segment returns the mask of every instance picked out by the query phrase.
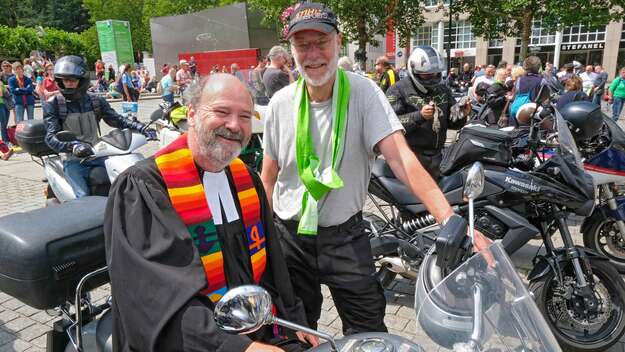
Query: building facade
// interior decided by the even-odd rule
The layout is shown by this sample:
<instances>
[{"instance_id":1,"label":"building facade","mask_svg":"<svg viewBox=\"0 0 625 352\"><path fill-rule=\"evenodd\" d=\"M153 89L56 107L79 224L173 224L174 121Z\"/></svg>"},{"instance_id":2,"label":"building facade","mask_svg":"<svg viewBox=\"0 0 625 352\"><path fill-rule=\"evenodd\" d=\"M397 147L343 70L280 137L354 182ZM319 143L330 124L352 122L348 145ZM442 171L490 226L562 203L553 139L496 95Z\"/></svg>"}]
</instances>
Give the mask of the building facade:
<instances>
[{"instance_id":1,"label":"building facade","mask_svg":"<svg viewBox=\"0 0 625 352\"><path fill-rule=\"evenodd\" d=\"M622 21L610 23L599 28L588 28L578 25L565 28L560 31L551 32L542 27L541 19L535 19L532 25L529 52L538 56L545 62L550 62L559 67L574 60L586 65L603 65L611 80L620 68L625 66L625 29ZM477 64L497 64L502 60L512 63L519 62L520 38L507 38L488 40L474 36L467 14L460 15L452 24L450 33L447 10L448 0L425 0L424 23L411 38L411 48L418 45L430 45L438 49L445 58L448 40L451 35L451 49L452 67L461 67L465 62L473 66ZM397 68L405 65L406 49L397 48L395 60Z\"/></svg>"}]
</instances>

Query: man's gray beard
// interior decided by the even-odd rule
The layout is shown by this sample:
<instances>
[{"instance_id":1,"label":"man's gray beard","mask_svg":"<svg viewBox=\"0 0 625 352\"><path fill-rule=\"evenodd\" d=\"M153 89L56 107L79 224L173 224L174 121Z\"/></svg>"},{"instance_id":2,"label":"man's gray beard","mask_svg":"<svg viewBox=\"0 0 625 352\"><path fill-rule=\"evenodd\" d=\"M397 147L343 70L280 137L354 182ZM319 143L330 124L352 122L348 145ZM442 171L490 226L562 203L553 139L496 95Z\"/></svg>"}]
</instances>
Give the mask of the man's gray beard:
<instances>
[{"instance_id":1,"label":"man's gray beard","mask_svg":"<svg viewBox=\"0 0 625 352\"><path fill-rule=\"evenodd\" d=\"M293 56L295 60L297 68L299 72L305 80L308 85L318 87L323 85L336 75L336 71L338 66L339 54L338 48L337 50L336 48L334 57L327 63L328 71L320 78L315 80L308 76L305 71L304 66L298 60L295 55Z\"/></svg>"},{"instance_id":2,"label":"man's gray beard","mask_svg":"<svg viewBox=\"0 0 625 352\"><path fill-rule=\"evenodd\" d=\"M249 143L249 138L243 140L239 146L224 142L223 143L217 140L217 136L222 136L230 138L243 138L242 133L233 133L225 127L223 126L213 130L207 128L200 120L198 125L197 123L194 128L196 133L201 155L209 159L220 170L227 166L239 155L241 151Z\"/></svg>"}]
</instances>

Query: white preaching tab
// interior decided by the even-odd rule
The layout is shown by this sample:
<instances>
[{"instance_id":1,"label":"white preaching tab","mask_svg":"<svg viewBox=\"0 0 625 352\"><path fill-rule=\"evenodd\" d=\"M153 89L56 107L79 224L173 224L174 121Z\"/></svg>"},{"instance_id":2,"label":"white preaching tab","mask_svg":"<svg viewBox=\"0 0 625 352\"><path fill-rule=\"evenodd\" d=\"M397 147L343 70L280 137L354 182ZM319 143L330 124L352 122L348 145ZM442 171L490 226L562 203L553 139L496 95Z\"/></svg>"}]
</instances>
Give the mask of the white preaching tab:
<instances>
[{"instance_id":1,"label":"white preaching tab","mask_svg":"<svg viewBox=\"0 0 625 352\"><path fill-rule=\"evenodd\" d=\"M204 172L203 183L205 194L213 219L215 225L219 225L223 224L222 213L222 206L227 218L228 223L238 220L239 216L233 197L226 173L223 170L218 173Z\"/></svg>"}]
</instances>

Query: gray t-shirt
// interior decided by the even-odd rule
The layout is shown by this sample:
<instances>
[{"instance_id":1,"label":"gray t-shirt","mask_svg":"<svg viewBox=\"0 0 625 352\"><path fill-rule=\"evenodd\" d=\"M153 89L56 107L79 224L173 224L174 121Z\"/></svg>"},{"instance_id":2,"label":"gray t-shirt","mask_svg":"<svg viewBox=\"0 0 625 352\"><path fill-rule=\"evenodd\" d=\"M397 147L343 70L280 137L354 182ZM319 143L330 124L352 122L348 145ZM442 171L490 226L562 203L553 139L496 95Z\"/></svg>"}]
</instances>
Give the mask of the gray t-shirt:
<instances>
[{"instance_id":1,"label":"gray t-shirt","mask_svg":"<svg viewBox=\"0 0 625 352\"><path fill-rule=\"evenodd\" d=\"M267 96L270 98L278 91L290 83L288 74L281 70L271 67L267 67L263 75L263 81L265 88Z\"/></svg>"},{"instance_id":2,"label":"gray t-shirt","mask_svg":"<svg viewBox=\"0 0 625 352\"><path fill-rule=\"evenodd\" d=\"M377 153L374 149L379 141L397 130L403 130L402 126L384 94L372 80L352 73L347 72L351 87L346 130L344 152L337 172L344 182L344 187L330 192L318 202L319 217L317 225L325 227L341 224L363 209L370 177L371 169ZM277 93L269 102L264 128L264 152L278 163L279 170L273 194L273 203L274 211L282 220L298 220L301 209L302 198L305 189L298 175L295 153L295 138L296 122L294 108L295 84L291 84ZM331 99L325 102L311 104L310 130L314 143L316 153L320 160L322 170L331 165L331 143L333 111Z\"/></svg>"}]
</instances>

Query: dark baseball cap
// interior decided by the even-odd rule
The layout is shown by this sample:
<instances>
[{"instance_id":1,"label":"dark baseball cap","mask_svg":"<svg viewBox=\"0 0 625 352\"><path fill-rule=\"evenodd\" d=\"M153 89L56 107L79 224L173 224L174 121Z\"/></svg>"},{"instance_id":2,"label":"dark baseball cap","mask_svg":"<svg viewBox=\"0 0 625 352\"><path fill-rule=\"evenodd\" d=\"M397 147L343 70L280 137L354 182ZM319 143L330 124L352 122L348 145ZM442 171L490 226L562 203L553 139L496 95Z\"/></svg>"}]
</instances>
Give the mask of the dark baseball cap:
<instances>
[{"instance_id":1,"label":"dark baseball cap","mask_svg":"<svg viewBox=\"0 0 625 352\"><path fill-rule=\"evenodd\" d=\"M333 31L338 31L338 25L336 17L330 9L324 5L319 3L301 3L293 12L290 17L288 31L286 38L290 37L298 31L307 30L313 30L325 33L329 33Z\"/></svg>"}]
</instances>

